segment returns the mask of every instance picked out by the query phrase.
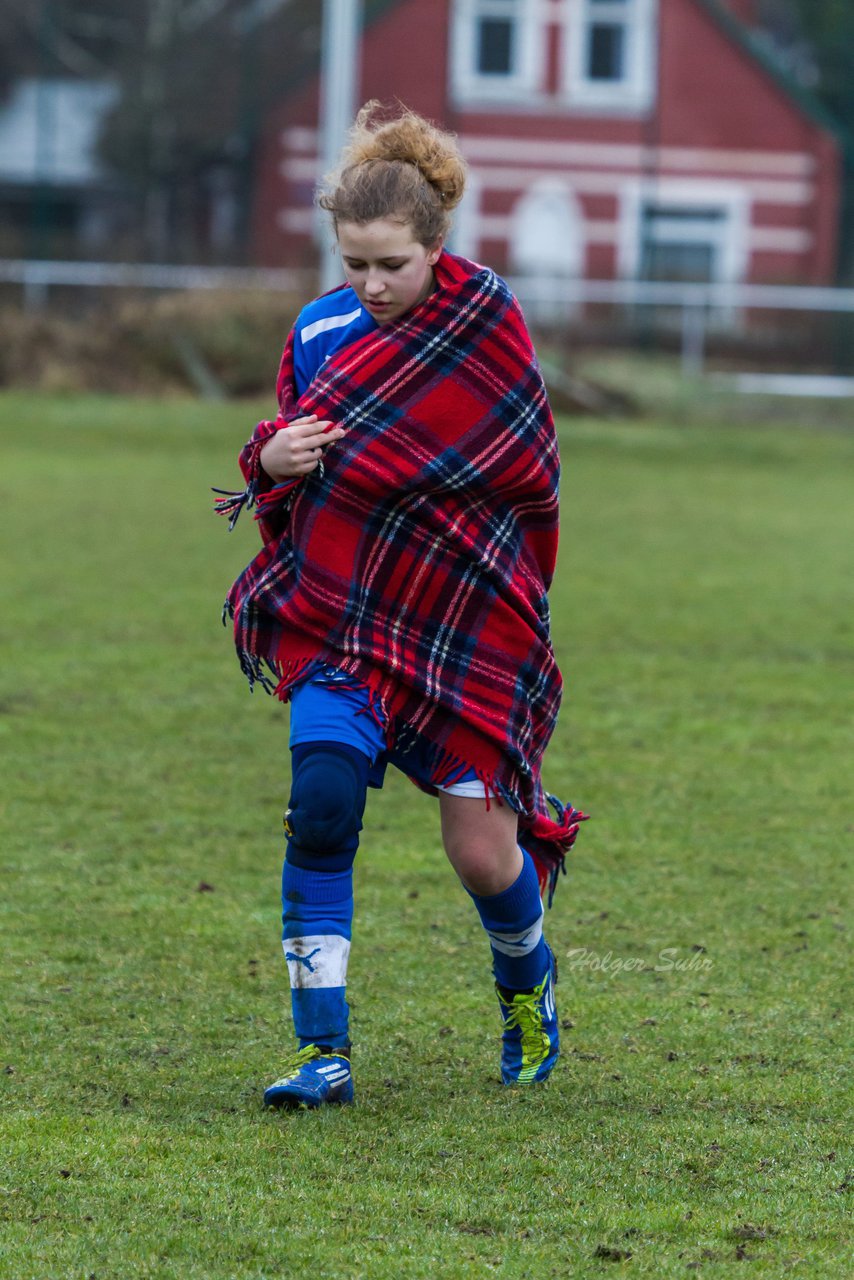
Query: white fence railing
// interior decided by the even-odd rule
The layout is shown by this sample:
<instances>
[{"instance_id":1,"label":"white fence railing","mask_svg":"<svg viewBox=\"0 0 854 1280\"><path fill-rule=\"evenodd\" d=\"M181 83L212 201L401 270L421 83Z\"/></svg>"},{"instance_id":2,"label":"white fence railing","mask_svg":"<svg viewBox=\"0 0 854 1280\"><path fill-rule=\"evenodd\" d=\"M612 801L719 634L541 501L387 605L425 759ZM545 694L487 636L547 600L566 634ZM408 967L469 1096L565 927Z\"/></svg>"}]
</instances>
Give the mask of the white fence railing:
<instances>
[{"instance_id":1,"label":"white fence railing","mask_svg":"<svg viewBox=\"0 0 854 1280\"><path fill-rule=\"evenodd\" d=\"M265 290L304 293L311 287L315 272L296 269L267 269L96 262L92 261L56 261L0 259L0 283L22 285L25 307L35 310L45 305L51 286L171 290Z\"/></svg>"},{"instance_id":2,"label":"white fence railing","mask_svg":"<svg viewBox=\"0 0 854 1280\"><path fill-rule=\"evenodd\" d=\"M568 323L584 303L667 308L680 312L682 363L686 374L701 372L710 322L720 331L722 318L734 319L747 310L788 311L811 313L854 313L854 289L721 283L698 284L659 282L625 279L605 281L562 278L511 277L508 281L531 319L558 325ZM45 305L51 286L173 290L258 290L285 291L307 296L317 281L314 270L288 269L261 269L143 264L23 260L0 260L0 283L21 285L26 308L36 309Z\"/></svg>"},{"instance_id":3,"label":"white fence railing","mask_svg":"<svg viewBox=\"0 0 854 1280\"><path fill-rule=\"evenodd\" d=\"M530 319L553 323L569 320L583 303L609 304L628 307L654 307L672 309L680 314L682 367L687 376L702 373L708 331L712 324L718 333L725 327L736 328L744 311L787 311L807 313L854 313L854 289L801 286L782 286L717 283L699 284L621 279L608 281L590 280L535 279L519 277L508 280Z\"/></svg>"}]
</instances>

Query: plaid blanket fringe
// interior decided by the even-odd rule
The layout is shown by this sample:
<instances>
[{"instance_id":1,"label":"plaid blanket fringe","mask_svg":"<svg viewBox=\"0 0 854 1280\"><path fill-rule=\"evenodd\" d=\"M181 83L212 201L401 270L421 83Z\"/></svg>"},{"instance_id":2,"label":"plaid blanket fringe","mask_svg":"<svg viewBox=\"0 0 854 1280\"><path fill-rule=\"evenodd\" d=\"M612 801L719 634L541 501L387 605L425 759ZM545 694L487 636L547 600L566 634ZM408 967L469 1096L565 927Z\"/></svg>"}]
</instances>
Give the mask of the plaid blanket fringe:
<instances>
[{"instance_id":1,"label":"plaid blanket fringe","mask_svg":"<svg viewBox=\"0 0 854 1280\"><path fill-rule=\"evenodd\" d=\"M525 829L523 842L535 865L541 892L551 907L559 875L566 874L565 857L574 844L582 822L590 816L548 793L543 794L555 813L555 820L544 822L539 814ZM449 786L472 771L483 784L487 810L490 805L490 793L518 813L524 815L525 805L519 780L508 783L497 776L496 771L474 758L464 757L435 743L429 745L431 785L418 787L434 797L438 787ZM336 657L334 661L338 669L352 676L356 684L368 687L370 701L366 710L385 731L387 748L405 748L408 737L415 737L407 721L401 720L396 708L406 698L392 683L383 681L375 669L356 660ZM256 684L286 704L295 689L317 668L327 665L325 660L313 654L284 661L271 661L238 649L239 663L252 691ZM223 622L229 617L231 610L227 601L223 610Z\"/></svg>"}]
</instances>

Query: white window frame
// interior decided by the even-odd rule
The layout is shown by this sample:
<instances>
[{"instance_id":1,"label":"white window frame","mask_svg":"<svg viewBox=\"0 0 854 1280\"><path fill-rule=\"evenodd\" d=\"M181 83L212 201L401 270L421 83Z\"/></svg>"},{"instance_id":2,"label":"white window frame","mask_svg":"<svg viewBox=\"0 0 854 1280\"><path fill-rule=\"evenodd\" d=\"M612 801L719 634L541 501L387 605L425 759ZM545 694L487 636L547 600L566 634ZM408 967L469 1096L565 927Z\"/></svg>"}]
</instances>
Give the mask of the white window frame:
<instances>
[{"instance_id":1,"label":"white window frame","mask_svg":"<svg viewBox=\"0 0 854 1280\"><path fill-rule=\"evenodd\" d=\"M565 49L564 68L567 98L573 105L604 111L636 114L649 109L653 104L656 92L658 0L568 0L570 7ZM609 81L590 78L588 73L587 60L591 27L597 22L621 22L625 30L625 76L620 80Z\"/></svg>"},{"instance_id":2,"label":"white window frame","mask_svg":"<svg viewBox=\"0 0 854 1280\"><path fill-rule=\"evenodd\" d=\"M477 67L478 39L478 22L485 18L506 16L507 0L455 0L450 44L451 58L451 79L454 97L458 103L487 102L515 103L528 101L541 90L545 72L544 59L544 33L539 0L515 0L518 17L515 33L516 49L516 66L514 72L492 74L480 72Z\"/></svg>"},{"instance_id":3,"label":"white window frame","mask_svg":"<svg viewBox=\"0 0 854 1280\"><path fill-rule=\"evenodd\" d=\"M645 205L723 209L725 216L718 225L719 233L708 240L715 247L713 283L738 283L746 278L750 266L749 233L751 218L751 203L749 193L737 184L705 180L679 180L671 181L659 179L654 182L640 180L627 184L621 194L618 254L618 268L621 278L636 278L641 264L642 248L642 215ZM686 228L686 240L690 238L689 232L696 228Z\"/></svg>"}]
</instances>

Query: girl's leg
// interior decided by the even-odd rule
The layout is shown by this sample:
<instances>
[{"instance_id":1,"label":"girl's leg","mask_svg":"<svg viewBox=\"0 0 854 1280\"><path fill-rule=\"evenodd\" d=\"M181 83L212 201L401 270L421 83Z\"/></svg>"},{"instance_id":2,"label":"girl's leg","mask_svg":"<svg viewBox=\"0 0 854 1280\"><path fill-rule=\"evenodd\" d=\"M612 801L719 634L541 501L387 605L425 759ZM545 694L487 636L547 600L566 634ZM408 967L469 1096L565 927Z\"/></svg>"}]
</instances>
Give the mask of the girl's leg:
<instances>
[{"instance_id":1,"label":"girl's leg","mask_svg":"<svg viewBox=\"0 0 854 1280\"><path fill-rule=\"evenodd\" d=\"M353 863L358 846L370 769L383 745L382 732L372 716L358 714L369 705L368 691L320 684L303 686L294 693L291 704L292 783L285 823L287 846L282 876L283 946L290 979L292 1014L300 1050L285 1075L266 1090L265 1103L275 1106L311 1106L350 1101L354 1095L349 1066L349 1009L345 994L353 912Z\"/></svg>"},{"instance_id":2,"label":"girl's leg","mask_svg":"<svg viewBox=\"0 0 854 1280\"><path fill-rule=\"evenodd\" d=\"M531 858L519 848L517 841L517 816L509 806L492 802L488 811L483 800L440 793L440 805L443 839L448 857L474 902L492 946L494 973L499 986L510 991L530 990L541 981L548 968L548 953L542 932L543 910L536 872Z\"/></svg>"},{"instance_id":3,"label":"girl's leg","mask_svg":"<svg viewBox=\"0 0 854 1280\"><path fill-rule=\"evenodd\" d=\"M439 797L443 841L448 858L466 888L473 894L494 895L502 892L517 880L523 865L523 855L517 844L518 815L507 805L492 801L488 810L483 799L454 795L440 790Z\"/></svg>"},{"instance_id":4,"label":"girl's leg","mask_svg":"<svg viewBox=\"0 0 854 1280\"><path fill-rule=\"evenodd\" d=\"M286 818L287 850L282 874L283 946L289 973L294 1027L301 1049L312 1043L335 1049L349 1049L348 1007L346 999L346 978L353 914L353 867L365 804L369 761L362 752L339 742L314 742L292 748L292 786Z\"/></svg>"},{"instance_id":5,"label":"girl's leg","mask_svg":"<svg viewBox=\"0 0 854 1280\"><path fill-rule=\"evenodd\" d=\"M517 844L517 817L509 806L493 803L487 811L483 800L440 793L442 832L447 855L473 900L490 941L498 995L505 1029L502 1056L502 1077L505 1083L529 1083L547 1078L559 1053L559 1038L553 988L556 977L555 961L542 933L543 908L533 859Z\"/></svg>"},{"instance_id":6,"label":"girl's leg","mask_svg":"<svg viewBox=\"0 0 854 1280\"><path fill-rule=\"evenodd\" d=\"M353 912L353 866L365 802L369 759L355 748L337 742L313 742L292 748L293 781L285 824L288 840L282 878L283 946L290 979L292 1014L300 1049L286 1073L265 1091L265 1104L278 1107L315 1106L352 1101L353 1087L349 1064L349 1008L345 994Z\"/></svg>"}]
</instances>

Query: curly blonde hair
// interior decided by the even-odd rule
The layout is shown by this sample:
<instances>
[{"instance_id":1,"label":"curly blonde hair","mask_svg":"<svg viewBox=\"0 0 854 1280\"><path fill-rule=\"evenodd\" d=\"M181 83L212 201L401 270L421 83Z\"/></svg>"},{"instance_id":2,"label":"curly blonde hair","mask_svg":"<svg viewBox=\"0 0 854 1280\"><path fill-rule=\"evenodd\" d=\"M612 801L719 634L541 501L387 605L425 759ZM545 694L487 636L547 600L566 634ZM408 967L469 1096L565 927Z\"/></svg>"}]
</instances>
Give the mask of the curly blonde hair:
<instances>
[{"instance_id":1,"label":"curly blonde hair","mask_svg":"<svg viewBox=\"0 0 854 1280\"><path fill-rule=\"evenodd\" d=\"M367 223L384 217L412 226L414 240L429 248L446 236L451 224L451 213L463 197L467 171L455 137L405 107L392 119L377 118L383 107L374 99L360 108L337 170L327 178L317 197L320 207L331 213L336 230L340 222Z\"/></svg>"}]
</instances>

